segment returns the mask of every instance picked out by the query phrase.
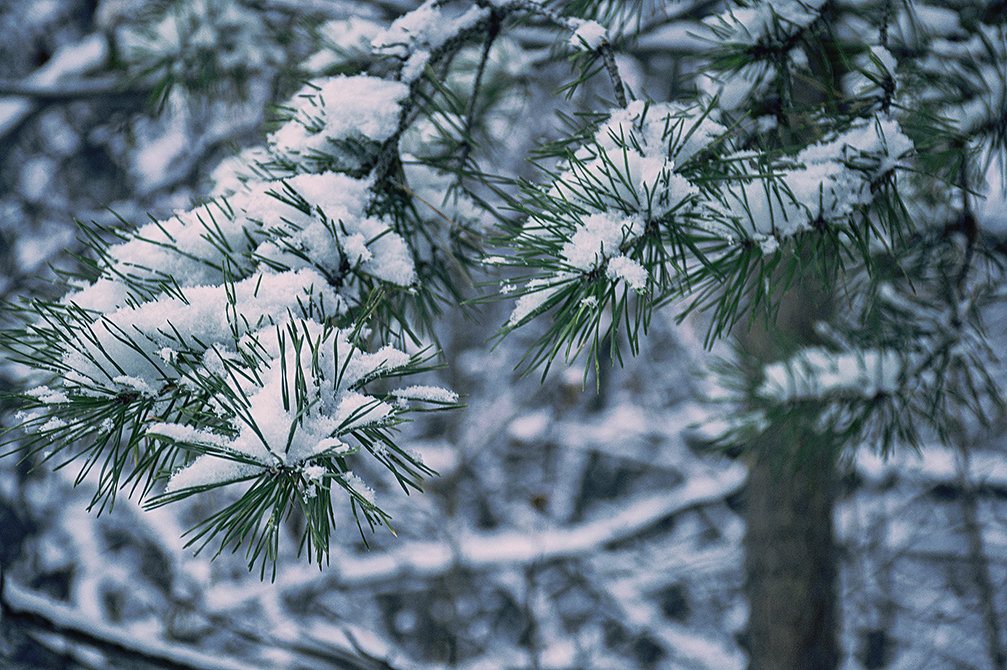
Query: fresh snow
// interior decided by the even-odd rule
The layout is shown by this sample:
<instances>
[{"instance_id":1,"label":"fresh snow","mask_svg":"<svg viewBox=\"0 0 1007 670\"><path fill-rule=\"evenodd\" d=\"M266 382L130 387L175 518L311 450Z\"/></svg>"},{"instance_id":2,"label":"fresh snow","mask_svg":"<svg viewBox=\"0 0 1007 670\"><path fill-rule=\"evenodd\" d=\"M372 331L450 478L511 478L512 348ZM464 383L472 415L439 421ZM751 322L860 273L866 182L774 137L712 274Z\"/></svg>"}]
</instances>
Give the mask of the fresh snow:
<instances>
[{"instance_id":1,"label":"fresh snow","mask_svg":"<svg viewBox=\"0 0 1007 670\"><path fill-rule=\"evenodd\" d=\"M395 397L407 400L414 400L443 403L456 403L459 399L458 393L442 387L427 385L413 385L411 386L394 390L392 393Z\"/></svg>"},{"instance_id":2,"label":"fresh snow","mask_svg":"<svg viewBox=\"0 0 1007 670\"><path fill-rule=\"evenodd\" d=\"M69 402L69 399L65 393L61 391L52 389L44 386L40 386L31 389L25 392L25 395L32 397L46 404L61 404Z\"/></svg>"},{"instance_id":3,"label":"fresh snow","mask_svg":"<svg viewBox=\"0 0 1007 670\"><path fill-rule=\"evenodd\" d=\"M540 278L531 280L526 287L527 293L520 296L509 318L508 326L516 326L547 303L550 298L558 291L564 281L570 279L573 275L561 276L554 280L549 278Z\"/></svg>"},{"instance_id":4,"label":"fresh snow","mask_svg":"<svg viewBox=\"0 0 1007 670\"><path fill-rule=\"evenodd\" d=\"M589 215L582 220L582 224L563 247L562 256L567 263L577 269L588 271L602 264L606 257L618 255L624 242L631 240L641 233L644 224L639 216L628 217L617 212L602 212Z\"/></svg>"},{"instance_id":5,"label":"fresh snow","mask_svg":"<svg viewBox=\"0 0 1007 670\"><path fill-rule=\"evenodd\" d=\"M895 119L882 115L856 123L846 130L806 148L792 157L782 157L770 177L750 177L761 172L747 151L727 155L728 164L739 166L737 177L725 181L718 197L692 183L684 170L695 156L718 140L727 130L697 107L634 101L623 109L615 109L599 127L592 142L581 148L552 184L547 194L563 210L569 210L568 202L580 210L564 216L562 232L547 218L540 224L534 213L525 229L528 236L555 235L558 242L557 269L528 283L510 315L508 326L516 325L541 308L570 277L588 276L599 270L612 282L624 281L632 290L645 291L649 278L648 269L626 254L652 220L674 227L677 215L698 214L699 226L731 246L754 242L765 256L778 253L783 241L821 222L847 228L859 209L871 203L876 181L887 177L914 148Z\"/></svg>"},{"instance_id":6,"label":"fresh snow","mask_svg":"<svg viewBox=\"0 0 1007 670\"><path fill-rule=\"evenodd\" d=\"M747 237L761 244L765 253L775 252L781 239L812 228L812 223L817 219L845 227L858 207L869 204L872 198L872 181L885 175L897 167L900 159L913 150L913 145L893 119L880 117L872 121L863 121L832 139L805 148L794 159L795 166L777 171L772 179L743 179L728 189L728 207L720 209L724 219L736 222ZM734 235L729 228L725 228L724 236ZM770 235L777 240L767 242Z\"/></svg>"},{"instance_id":7,"label":"fresh snow","mask_svg":"<svg viewBox=\"0 0 1007 670\"><path fill-rule=\"evenodd\" d=\"M570 44L576 48L591 51L596 51L607 38L607 31L603 26L594 21L576 20L577 26L569 41Z\"/></svg>"},{"instance_id":8,"label":"fresh snow","mask_svg":"<svg viewBox=\"0 0 1007 670\"><path fill-rule=\"evenodd\" d=\"M297 328L308 340L317 344L314 351L305 344L298 358L290 341L281 347L281 335L277 328L266 328L254 334L257 346L268 359L259 371L263 383L241 382L239 392L248 398L248 409L230 422L237 435L232 438L197 430L185 425L160 423L150 429L149 434L197 445L208 445L216 448L174 474L169 483L169 492L191 487L228 483L276 466L301 468L317 457L348 453L353 450L340 438L364 427L384 422L396 413L396 408L379 399L356 389L358 385L377 375L393 371L409 363L409 356L388 346L371 355L350 345L347 331L329 331L312 321L302 321ZM306 411L298 412L296 407L284 408L282 397L296 397L295 380L292 370L299 368L307 374L314 367L321 376L309 376L309 405Z\"/></svg>"},{"instance_id":9,"label":"fresh snow","mask_svg":"<svg viewBox=\"0 0 1007 670\"><path fill-rule=\"evenodd\" d=\"M349 76L340 75L312 81L302 87L287 104L292 111L289 121L269 137L270 148L279 155L294 161L299 157L307 157L317 152L329 153L337 149L339 141L356 139L380 143L392 136L398 128L400 104L408 95L408 86L401 82L363 75ZM352 165L355 160L347 153L346 162Z\"/></svg>"},{"instance_id":10,"label":"fresh snow","mask_svg":"<svg viewBox=\"0 0 1007 670\"><path fill-rule=\"evenodd\" d=\"M220 166L214 175L219 198L121 236L121 243L108 248L99 278L62 298L79 344L65 350L61 364L69 371L59 387L37 389L41 402L72 402L75 397L127 391L155 400L155 412L170 411L174 395L217 386L224 392L207 398L205 407L225 422L212 432L166 419L146 426L146 437L184 444L202 454L170 476L168 493L246 480L274 467L314 473L308 479L318 480L319 458L355 453L352 435L393 422L410 400L456 403L458 396L448 389L418 385L390 392L394 405L363 389L371 379L403 371L414 359L390 345L370 354L349 340L351 332L326 325L329 319L365 302L375 280L408 288L418 282L411 249L389 220L370 214L373 181L331 171L292 173L276 166L295 161L311 170L313 158L328 153L339 169L355 169L359 162L339 144L346 141L378 145L399 132L401 104L408 94L408 84L374 77L341 75L308 82L288 103L288 120L260 146ZM370 499L367 487L348 475L346 482L366 500ZM422 39L430 45L438 36L429 32ZM454 18L470 21L471 12Z\"/></svg>"},{"instance_id":11,"label":"fresh snow","mask_svg":"<svg viewBox=\"0 0 1007 670\"><path fill-rule=\"evenodd\" d=\"M489 15L489 9L472 5L468 7L442 4L439 0L426 0L421 6L397 19L386 29L373 38L372 46L377 52L397 56L405 61L401 75L403 81L410 82L420 77L432 53L464 30L470 28Z\"/></svg>"},{"instance_id":12,"label":"fresh snow","mask_svg":"<svg viewBox=\"0 0 1007 670\"><path fill-rule=\"evenodd\" d=\"M645 269L640 263L625 256L616 256L608 260L606 273L609 278L615 280L623 280L633 289L639 291L646 290L649 275Z\"/></svg>"}]
</instances>

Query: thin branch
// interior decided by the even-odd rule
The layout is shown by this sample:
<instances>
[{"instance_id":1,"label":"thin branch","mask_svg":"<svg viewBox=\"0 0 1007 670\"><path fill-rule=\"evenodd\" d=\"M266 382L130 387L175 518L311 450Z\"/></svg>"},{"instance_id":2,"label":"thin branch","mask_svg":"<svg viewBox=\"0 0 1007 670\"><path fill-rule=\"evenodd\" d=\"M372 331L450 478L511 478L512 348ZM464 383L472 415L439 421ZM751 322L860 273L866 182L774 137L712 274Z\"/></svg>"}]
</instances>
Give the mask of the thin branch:
<instances>
[{"instance_id":1,"label":"thin branch","mask_svg":"<svg viewBox=\"0 0 1007 670\"><path fill-rule=\"evenodd\" d=\"M280 636L263 634L261 625L236 624L233 616L201 613L216 628L227 631L248 642L261 647L279 648L325 664L325 667L339 668L341 670L397 670L386 660L370 655L356 640L351 629L345 629L341 631L353 648L354 652L333 645L330 639L320 639L320 636L301 632L295 635L286 635Z\"/></svg>"},{"instance_id":2,"label":"thin branch","mask_svg":"<svg viewBox=\"0 0 1007 670\"><path fill-rule=\"evenodd\" d=\"M40 84L24 81L0 80L0 97L17 97L26 98L45 103L63 103L82 99L103 98L126 98L143 97L151 94L152 88L142 86L124 87L120 77L104 77L72 81L63 81L52 84Z\"/></svg>"},{"instance_id":3,"label":"thin branch","mask_svg":"<svg viewBox=\"0 0 1007 670\"><path fill-rule=\"evenodd\" d=\"M433 68L446 59L450 59L473 38L480 35L492 36L487 42L492 42L502 22L511 15L523 11L542 18L559 27L575 32L580 24L577 19L563 16L533 0L515 0L499 5L493 5L486 0L477 1L478 6L492 9L487 17L462 30L430 52L428 67ZM417 101L418 93L423 81L422 75L410 82L410 94L403 103L396 132L385 140L372 169L371 176L376 184L382 183L393 171L398 151L398 143L402 134L421 113ZM597 49L604 61L607 73L612 81L616 99L621 107L625 107L627 103L624 87L616 65L611 45L606 41Z\"/></svg>"},{"instance_id":4,"label":"thin branch","mask_svg":"<svg viewBox=\"0 0 1007 670\"><path fill-rule=\"evenodd\" d=\"M563 16L533 0L514 0L503 6L512 11L520 9L541 17L555 25L575 33L580 26L577 19ZM614 51L606 38L598 48L598 52L604 62L607 73L612 83L616 100L620 107L626 107L627 101L624 87L614 57Z\"/></svg>"},{"instance_id":5,"label":"thin branch","mask_svg":"<svg viewBox=\"0 0 1007 670\"><path fill-rule=\"evenodd\" d=\"M463 143L461 151L458 157L458 163L459 171L463 169L473 148L473 143L470 136L474 125L478 97L489 56L492 46L500 30L501 18L493 10L490 17L490 23L473 84L472 91L467 107L466 113L465 126L462 137Z\"/></svg>"},{"instance_id":6,"label":"thin branch","mask_svg":"<svg viewBox=\"0 0 1007 670\"><path fill-rule=\"evenodd\" d=\"M619 74L612 46L606 39L599 48L599 52L604 62L607 73L611 81L614 91L616 101L620 108L625 108L628 103L623 83Z\"/></svg>"},{"instance_id":7,"label":"thin branch","mask_svg":"<svg viewBox=\"0 0 1007 670\"><path fill-rule=\"evenodd\" d=\"M424 81L424 77L420 76L410 82L409 96L403 103L396 132L387 139L382 146L371 174L375 184L381 184L393 172L398 154L398 143L403 133L415 120L422 111L417 103L420 87ZM492 25L502 19L503 13L493 13L493 14L460 31L437 48L431 50L427 67L434 68L445 59L450 59L475 36L488 33Z\"/></svg>"},{"instance_id":8,"label":"thin branch","mask_svg":"<svg viewBox=\"0 0 1007 670\"><path fill-rule=\"evenodd\" d=\"M286 592L314 589L357 587L369 584L388 583L410 576L432 577L444 574L460 565L475 570L518 567L540 562L596 554L604 548L644 533L662 521L689 510L720 501L740 490L745 483L746 469L738 463L721 470L688 474L684 484L672 491L639 498L607 516L575 525L543 529L537 532L468 533L449 541L418 541L399 544L395 550L372 556L345 555L334 558L331 569L321 581L315 574L292 575L286 579L281 576L275 584L255 588L225 589L213 595L215 611L234 609L259 596L267 589L279 589Z\"/></svg>"},{"instance_id":9,"label":"thin branch","mask_svg":"<svg viewBox=\"0 0 1007 670\"><path fill-rule=\"evenodd\" d=\"M207 654L177 645L168 644L148 639L141 640L126 630L95 622L74 608L38 595L6 582L0 569L0 619L16 621L30 628L99 650L173 670L242 670L249 667L246 663ZM395 670L386 661L329 646L323 647L313 644L311 638L287 641L271 639L260 634L231 628L231 632L260 646L280 648L323 663L328 667L336 667L348 670ZM228 627L230 621L224 618L209 616L216 627Z\"/></svg>"}]
</instances>

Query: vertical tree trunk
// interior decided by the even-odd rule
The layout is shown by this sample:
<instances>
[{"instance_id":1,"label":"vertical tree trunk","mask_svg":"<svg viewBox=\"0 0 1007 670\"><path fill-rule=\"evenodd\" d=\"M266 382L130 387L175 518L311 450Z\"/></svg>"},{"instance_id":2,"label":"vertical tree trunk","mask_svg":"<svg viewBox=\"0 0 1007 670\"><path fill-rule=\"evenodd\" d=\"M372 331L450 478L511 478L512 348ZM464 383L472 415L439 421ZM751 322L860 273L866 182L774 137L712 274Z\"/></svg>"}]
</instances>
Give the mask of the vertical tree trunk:
<instances>
[{"instance_id":1,"label":"vertical tree trunk","mask_svg":"<svg viewBox=\"0 0 1007 670\"><path fill-rule=\"evenodd\" d=\"M751 670L833 670L839 663L837 632L837 563L832 522L838 469L832 437L815 433L812 417L798 416L770 426L748 446L750 472L746 489L745 588L750 610L747 637ZM799 348L819 343L814 324L827 318L832 309L829 289L807 268L802 276L782 297L775 321L769 325L757 319L747 331L738 333L742 345L763 364L789 357Z\"/></svg>"},{"instance_id":2,"label":"vertical tree trunk","mask_svg":"<svg viewBox=\"0 0 1007 670\"><path fill-rule=\"evenodd\" d=\"M1001 632L1002 626L996 608L995 594L996 590L989 568L989 562L983 540L982 529L979 519L979 501L977 489L969 474L969 447L962 442L958 446L957 466L965 533L967 538L968 552L968 565L978 598L988 652L992 670L1007 670L1007 650L1001 642Z\"/></svg>"},{"instance_id":3,"label":"vertical tree trunk","mask_svg":"<svg viewBox=\"0 0 1007 670\"><path fill-rule=\"evenodd\" d=\"M747 492L745 552L746 556L746 590L750 608L748 637L751 670L830 670L838 665L836 597L836 559L833 534L832 515L835 497L836 470L829 446L808 449L805 457L798 464L786 457L793 454L795 431L774 427L761 436L753 448Z\"/></svg>"}]
</instances>

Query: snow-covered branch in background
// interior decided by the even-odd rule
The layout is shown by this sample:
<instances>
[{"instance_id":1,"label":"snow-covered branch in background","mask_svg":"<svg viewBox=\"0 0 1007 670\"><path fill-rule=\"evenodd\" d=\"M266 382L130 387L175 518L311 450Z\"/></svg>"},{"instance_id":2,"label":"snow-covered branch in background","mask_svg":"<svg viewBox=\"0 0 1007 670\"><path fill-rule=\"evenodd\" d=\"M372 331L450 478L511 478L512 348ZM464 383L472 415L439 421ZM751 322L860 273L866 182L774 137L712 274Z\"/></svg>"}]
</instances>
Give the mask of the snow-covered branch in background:
<instances>
[{"instance_id":1,"label":"snow-covered branch in background","mask_svg":"<svg viewBox=\"0 0 1007 670\"><path fill-rule=\"evenodd\" d=\"M821 237L844 253L866 255L871 245L884 244L907 225L891 200L897 170L914 149L896 120L883 113L856 120L795 154L739 151L737 131L715 97L690 104L633 102L611 112L588 140L576 147L548 186L527 186L519 209L529 218L507 241L518 253L510 257L490 256L488 264L535 269L533 276L514 293L519 299L504 330L510 330L555 307L551 318L557 338L544 337L536 363L565 349L572 358L586 348L596 357L603 312L637 315L635 323L641 323L648 306L683 297L697 305L720 302L710 331L718 333L739 318L741 302L724 288L725 284L741 292L752 285L755 304L786 288L751 276L765 276L798 246L802 236ZM626 298L635 295L636 308Z\"/></svg>"},{"instance_id":2,"label":"snow-covered branch in background","mask_svg":"<svg viewBox=\"0 0 1007 670\"><path fill-rule=\"evenodd\" d=\"M116 44L131 77L157 80L157 93L163 103L176 84L190 93L200 94L215 89L225 90L229 85L239 88L253 78L274 70L283 64L284 53L271 34L263 14L242 2L227 0L186 0L174 3L152 3L150 7L139 10L142 21L122 24L115 33Z\"/></svg>"},{"instance_id":3,"label":"snow-covered branch in background","mask_svg":"<svg viewBox=\"0 0 1007 670\"><path fill-rule=\"evenodd\" d=\"M23 80L10 87L8 91L0 90L0 95L11 96L0 98L0 138L5 137L38 108L32 98L49 96L32 94L49 91L57 98L60 94L60 86L72 78L76 78L99 68L108 59L108 41L103 35L94 34L86 37L75 44L64 46L44 65Z\"/></svg>"},{"instance_id":4,"label":"snow-covered branch in background","mask_svg":"<svg viewBox=\"0 0 1007 670\"><path fill-rule=\"evenodd\" d=\"M873 399L880 394L892 394L900 388L900 379L906 375L906 358L897 351L880 351L833 352L820 348L814 348L801 351L790 360L769 364L764 369L765 380L757 391L758 396L774 402L785 403L853 395L858 398Z\"/></svg>"}]
</instances>

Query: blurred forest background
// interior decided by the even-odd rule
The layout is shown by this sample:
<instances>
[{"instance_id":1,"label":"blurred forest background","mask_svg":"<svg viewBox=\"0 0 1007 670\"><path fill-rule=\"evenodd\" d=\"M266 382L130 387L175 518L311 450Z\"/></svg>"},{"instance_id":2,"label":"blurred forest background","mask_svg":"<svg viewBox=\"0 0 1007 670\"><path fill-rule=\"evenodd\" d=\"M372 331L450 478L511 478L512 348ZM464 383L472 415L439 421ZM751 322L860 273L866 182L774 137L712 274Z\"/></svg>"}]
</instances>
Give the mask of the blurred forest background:
<instances>
[{"instance_id":1,"label":"blurred forest background","mask_svg":"<svg viewBox=\"0 0 1007 670\"><path fill-rule=\"evenodd\" d=\"M88 485L74 489L74 465L55 472L9 457L0 461L0 565L3 577L0 664L5 668L481 668L737 668L745 665L744 539L745 465L703 448L704 426L718 417L703 399L703 324L656 319L639 355L583 384L584 370L555 367L545 379L517 377L513 369L536 335L534 324L491 349L489 340L511 305L446 310L438 329L447 362L441 381L467 396L468 409L407 426L405 442L439 472L422 495L403 496L390 482L377 490L398 532L369 534L366 548L346 508L330 566L319 572L293 556L297 534L293 528L274 583L260 582L238 556L193 556L179 538L189 522L185 505L147 512L125 497L101 517L87 513ZM240 149L261 143L275 103L288 97L305 79L347 60L381 27L416 4L407 0L233 0L235 11L204 44L234 65L199 90L154 91L130 54L144 31L143 4L125 0L6 0L0 8L0 290L6 300L48 288L42 279L80 248L74 218L114 226L165 218L209 191L215 166ZM940 444L881 460L866 450L846 465L835 521L840 552L842 668L1003 668L1007 601L1007 422L976 432L966 458ZM509 145L490 149L494 161L515 161L558 126L554 91L571 73L550 49L554 36L528 25L496 43L492 67L518 78L502 110L535 122L509 126L505 112L497 120ZM636 45L618 61L629 87L666 100L692 90L700 23L720 2L663 3L674 11L653 12ZM994 350L1003 350L1007 313L987 325ZM19 389L23 370L0 367L2 389ZM591 108L595 92L586 87L569 104ZM177 63L164 51L166 67L200 68L200 61Z\"/></svg>"}]
</instances>

